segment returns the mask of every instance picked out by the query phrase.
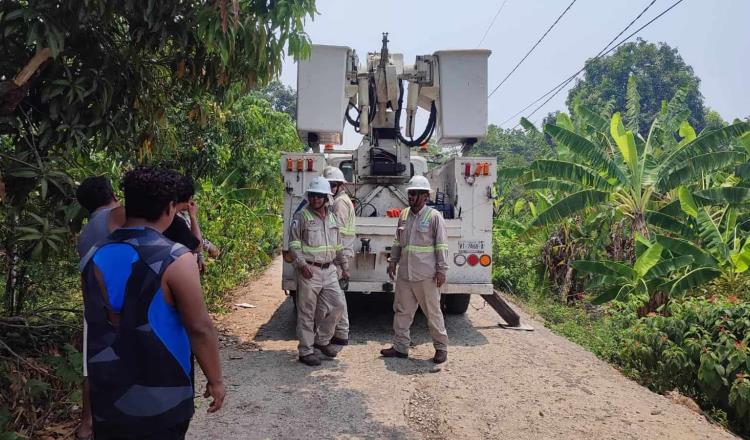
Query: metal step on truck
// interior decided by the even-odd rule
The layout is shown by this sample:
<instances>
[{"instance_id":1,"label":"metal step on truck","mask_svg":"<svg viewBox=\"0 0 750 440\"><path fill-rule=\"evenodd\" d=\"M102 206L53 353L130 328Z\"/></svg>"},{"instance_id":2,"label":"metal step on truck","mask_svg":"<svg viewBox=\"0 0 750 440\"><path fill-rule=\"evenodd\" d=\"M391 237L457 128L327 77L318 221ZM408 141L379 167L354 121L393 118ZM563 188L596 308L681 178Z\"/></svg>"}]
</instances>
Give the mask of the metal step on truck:
<instances>
[{"instance_id":1,"label":"metal step on truck","mask_svg":"<svg viewBox=\"0 0 750 440\"><path fill-rule=\"evenodd\" d=\"M492 222L496 159L483 157L455 157L439 167L429 170L427 159L415 151L435 135L439 144L469 146L487 136L487 70L488 50L449 50L416 57L414 65L405 65L402 54L389 52L385 33L380 52L368 53L365 65L360 65L356 52L348 47L313 45L310 58L298 64L297 130L301 138L309 147L305 153L283 153L280 165L285 189L283 251L288 250L288 231L292 215L306 203L304 192L310 181L330 165L341 169L347 181L346 188L356 208L356 239L347 292L373 294L393 291L394 285L386 271L400 211L408 205L405 187L413 175L425 175L433 188L429 204L444 216L449 240L449 267L446 284L441 287L445 312L457 314L467 312L471 294L492 295ZM363 137L359 146L352 150L331 149L332 144L342 145L345 122L351 124ZM282 278L282 288L294 296L297 286L297 273L285 260ZM422 132L414 137L418 108L427 113ZM321 145L328 145L321 153Z\"/></svg>"}]
</instances>

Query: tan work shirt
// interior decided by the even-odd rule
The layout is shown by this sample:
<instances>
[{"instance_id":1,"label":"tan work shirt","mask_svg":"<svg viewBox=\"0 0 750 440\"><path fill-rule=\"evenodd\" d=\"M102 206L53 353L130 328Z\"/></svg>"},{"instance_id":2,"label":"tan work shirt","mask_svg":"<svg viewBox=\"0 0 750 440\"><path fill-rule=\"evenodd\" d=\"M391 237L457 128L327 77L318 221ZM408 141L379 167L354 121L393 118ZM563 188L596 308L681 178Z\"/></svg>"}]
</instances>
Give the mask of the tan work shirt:
<instances>
[{"instance_id":1,"label":"tan work shirt","mask_svg":"<svg viewBox=\"0 0 750 440\"><path fill-rule=\"evenodd\" d=\"M322 218L307 207L294 214L290 227L290 233L289 250L292 257L294 267L298 269L310 262L320 264L333 263L348 272L348 263L342 252L343 248L341 243L340 232L334 216L330 209L326 209L326 218Z\"/></svg>"},{"instance_id":2,"label":"tan work shirt","mask_svg":"<svg viewBox=\"0 0 750 440\"><path fill-rule=\"evenodd\" d=\"M356 237L355 222L355 210L352 202L346 191L341 191L335 196L332 208L332 212L338 224L342 242L344 255L350 258L354 256L354 246Z\"/></svg>"},{"instance_id":3,"label":"tan work shirt","mask_svg":"<svg viewBox=\"0 0 750 440\"><path fill-rule=\"evenodd\" d=\"M419 281L435 277L436 272L446 273L448 268L447 260L448 254L447 232L444 219L440 213L431 207L425 206L418 212L414 213L408 208L403 210L399 219L390 259L399 264L398 276L409 281Z\"/></svg>"}]
</instances>

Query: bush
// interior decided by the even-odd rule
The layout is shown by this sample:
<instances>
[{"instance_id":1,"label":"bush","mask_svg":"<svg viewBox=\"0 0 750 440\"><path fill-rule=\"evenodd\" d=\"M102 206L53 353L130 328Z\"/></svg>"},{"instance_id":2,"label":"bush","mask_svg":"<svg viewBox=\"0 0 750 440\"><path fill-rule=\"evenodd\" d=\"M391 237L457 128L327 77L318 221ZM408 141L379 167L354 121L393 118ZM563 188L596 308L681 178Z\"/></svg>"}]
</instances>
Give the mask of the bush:
<instances>
[{"instance_id":1,"label":"bush","mask_svg":"<svg viewBox=\"0 0 750 440\"><path fill-rule=\"evenodd\" d=\"M492 272L493 284L502 290L507 291L523 298L527 298L537 285L539 261L539 249L537 245L519 240L518 235L523 229L519 224L512 220L501 218L495 220L493 227L493 267Z\"/></svg>"},{"instance_id":2,"label":"bush","mask_svg":"<svg viewBox=\"0 0 750 440\"><path fill-rule=\"evenodd\" d=\"M214 187L208 183L204 183L202 190L197 196L197 202L200 207L200 222L203 236L218 246L222 253L219 258L214 260L208 259L206 270L202 278L205 298L209 307L214 310L221 310L224 293L246 279L250 273L263 267L271 261L271 257L277 248L281 238L281 199L278 195L272 196L263 191L256 191L256 195L245 203L228 197L220 189Z\"/></svg>"},{"instance_id":3,"label":"bush","mask_svg":"<svg viewBox=\"0 0 750 440\"><path fill-rule=\"evenodd\" d=\"M677 388L684 394L694 398L705 407L721 410L727 413L730 426L739 433L750 435L750 322L750 304L737 302L735 298L723 299L698 297L672 302L668 305L665 316L654 315L641 318L623 332L619 358L621 365L638 373L640 380L659 393Z\"/></svg>"}]
</instances>

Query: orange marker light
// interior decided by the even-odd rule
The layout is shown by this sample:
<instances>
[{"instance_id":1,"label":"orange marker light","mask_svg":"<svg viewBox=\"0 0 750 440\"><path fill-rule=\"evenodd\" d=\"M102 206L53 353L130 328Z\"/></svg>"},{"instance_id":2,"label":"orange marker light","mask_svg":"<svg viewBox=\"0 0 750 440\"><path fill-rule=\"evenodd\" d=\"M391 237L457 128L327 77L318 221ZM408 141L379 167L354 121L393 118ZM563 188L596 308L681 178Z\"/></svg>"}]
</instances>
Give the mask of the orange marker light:
<instances>
[{"instance_id":1,"label":"orange marker light","mask_svg":"<svg viewBox=\"0 0 750 440\"><path fill-rule=\"evenodd\" d=\"M485 267L490 266L492 261L490 256L485 254L479 258L479 261L480 265Z\"/></svg>"},{"instance_id":2,"label":"orange marker light","mask_svg":"<svg viewBox=\"0 0 750 440\"><path fill-rule=\"evenodd\" d=\"M475 176L477 176L481 175L482 171L482 167L483 168L481 163L477 163L476 166L475 172Z\"/></svg>"},{"instance_id":3,"label":"orange marker light","mask_svg":"<svg viewBox=\"0 0 750 440\"><path fill-rule=\"evenodd\" d=\"M299 158L298 160L297 158L296 169L299 172L303 171L303 159Z\"/></svg>"},{"instance_id":4,"label":"orange marker light","mask_svg":"<svg viewBox=\"0 0 750 440\"><path fill-rule=\"evenodd\" d=\"M483 163L483 173L481 173L485 176L488 176L489 174L489 163L485 163L487 162Z\"/></svg>"},{"instance_id":5,"label":"orange marker light","mask_svg":"<svg viewBox=\"0 0 750 440\"><path fill-rule=\"evenodd\" d=\"M287 160L286 167L287 171L293 171L293 161L291 158L287 158Z\"/></svg>"},{"instance_id":6,"label":"orange marker light","mask_svg":"<svg viewBox=\"0 0 750 440\"><path fill-rule=\"evenodd\" d=\"M313 171L313 160L312 158L308 158L307 161L307 171L309 172Z\"/></svg>"}]
</instances>

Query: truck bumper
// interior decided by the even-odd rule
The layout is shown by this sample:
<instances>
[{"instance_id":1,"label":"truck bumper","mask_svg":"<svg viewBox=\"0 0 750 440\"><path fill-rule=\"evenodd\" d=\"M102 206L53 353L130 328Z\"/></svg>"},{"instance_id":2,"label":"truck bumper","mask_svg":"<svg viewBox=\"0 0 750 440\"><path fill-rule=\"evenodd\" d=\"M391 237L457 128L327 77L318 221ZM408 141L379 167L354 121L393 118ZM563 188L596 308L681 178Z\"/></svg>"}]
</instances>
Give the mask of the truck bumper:
<instances>
[{"instance_id":1,"label":"truck bumper","mask_svg":"<svg viewBox=\"0 0 750 440\"><path fill-rule=\"evenodd\" d=\"M494 291L492 283L446 283L440 288L442 294L469 294L492 295ZM367 294L374 293L392 292L395 287L395 283L367 282L350 281L347 292L358 292ZM296 280L290 279L285 279L281 281L283 290L296 290Z\"/></svg>"}]
</instances>

